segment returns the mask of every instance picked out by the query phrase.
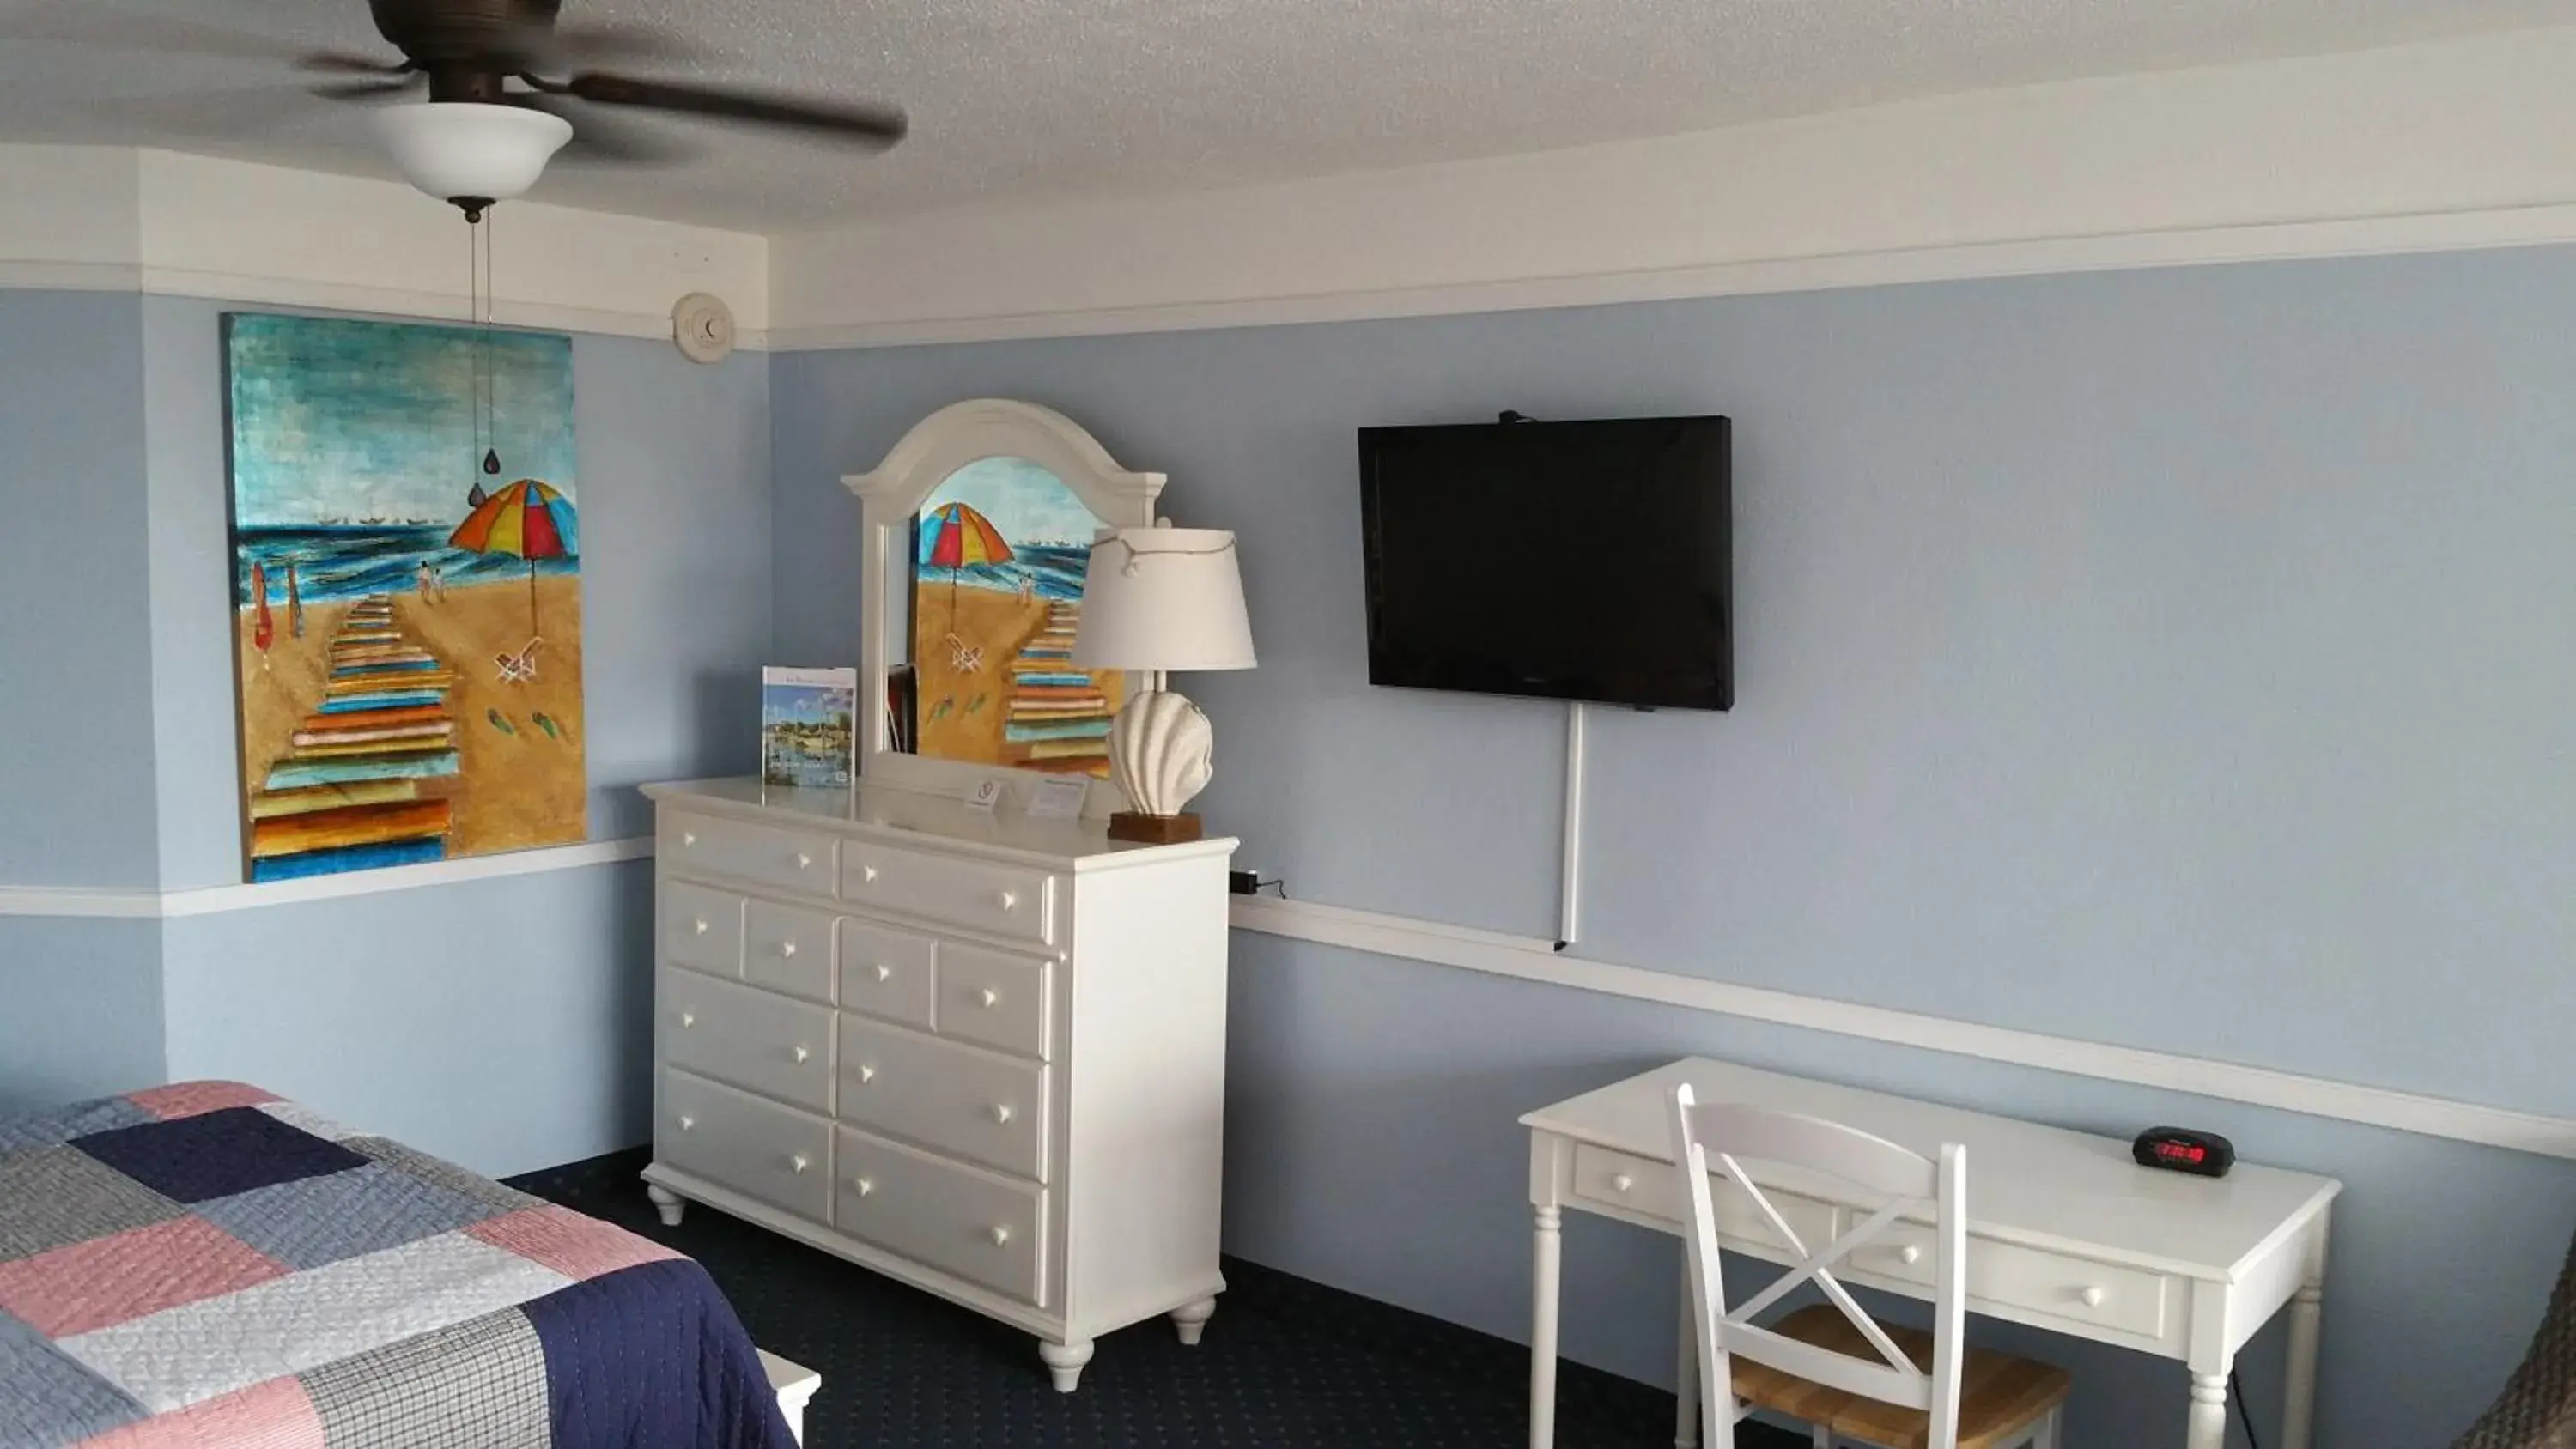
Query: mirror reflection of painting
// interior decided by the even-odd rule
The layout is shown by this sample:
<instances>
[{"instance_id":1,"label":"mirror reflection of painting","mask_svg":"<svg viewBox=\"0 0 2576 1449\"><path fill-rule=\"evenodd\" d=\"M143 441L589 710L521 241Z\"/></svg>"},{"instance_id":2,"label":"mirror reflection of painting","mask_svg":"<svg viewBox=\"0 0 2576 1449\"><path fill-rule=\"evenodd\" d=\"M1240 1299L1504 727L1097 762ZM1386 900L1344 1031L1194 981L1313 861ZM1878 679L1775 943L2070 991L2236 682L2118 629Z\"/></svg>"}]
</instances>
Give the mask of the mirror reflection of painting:
<instances>
[{"instance_id":1,"label":"mirror reflection of painting","mask_svg":"<svg viewBox=\"0 0 2576 1449\"><path fill-rule=\"evenodd\" d=\"M911 607L913 672L910 689L917 753L952 760L1106 777L1108 730L1122 701L1123 675L1075 669L1070 662L1091 538L1102 522L1059 477L1026 458L982 459L949 475L924 503L917 515Z\"/></svg>"}]
</instances>

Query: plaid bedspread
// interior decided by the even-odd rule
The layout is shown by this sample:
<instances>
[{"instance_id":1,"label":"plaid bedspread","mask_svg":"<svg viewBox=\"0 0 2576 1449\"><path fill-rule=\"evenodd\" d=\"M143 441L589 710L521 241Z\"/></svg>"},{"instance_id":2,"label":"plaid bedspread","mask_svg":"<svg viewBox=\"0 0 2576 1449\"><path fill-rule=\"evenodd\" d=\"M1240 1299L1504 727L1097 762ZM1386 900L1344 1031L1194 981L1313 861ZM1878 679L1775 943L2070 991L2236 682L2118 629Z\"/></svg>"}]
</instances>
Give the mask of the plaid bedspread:
<instances>
[{"instance_id":1,"label":"plaid bedspread","mask_svg":"<svg viewBox=\"0 0 2576 1449\"><path fill-rule=\"evenodd\" d=\"M560 1446L575 1449L794 1449L754 1350L731 1309L697 1264L621 1229L530 1197L380 1137L359 1135L255 1087L210 1081L169 1086L0 1122L0 1445L300 1449L370 1446Z\"/></svg>"}]
</instances>

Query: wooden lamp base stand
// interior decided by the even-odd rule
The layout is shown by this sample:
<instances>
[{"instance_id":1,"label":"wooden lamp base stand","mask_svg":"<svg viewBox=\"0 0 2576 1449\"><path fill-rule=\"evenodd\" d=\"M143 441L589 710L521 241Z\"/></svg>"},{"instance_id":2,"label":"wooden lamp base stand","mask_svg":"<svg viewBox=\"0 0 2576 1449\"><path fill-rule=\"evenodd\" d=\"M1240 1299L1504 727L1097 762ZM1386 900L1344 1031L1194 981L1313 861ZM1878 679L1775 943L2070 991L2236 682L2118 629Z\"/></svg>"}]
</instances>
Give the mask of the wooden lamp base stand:
<instances>
[{"instance_id":1,"label":"wooden lamp base stand","mask_svg":"<svg viewBox=\"0 0 2576 1449\"><path fill-rule=\"evenodd\" d=\"M1156 844L1174 844L1198 841L1203 838L1201 817L1191 812L1168 815L1156 815L1137 812L1121 811L1111 814L1107 828L1108 837L1115 840Z\"/></svg>"}]
</instances>

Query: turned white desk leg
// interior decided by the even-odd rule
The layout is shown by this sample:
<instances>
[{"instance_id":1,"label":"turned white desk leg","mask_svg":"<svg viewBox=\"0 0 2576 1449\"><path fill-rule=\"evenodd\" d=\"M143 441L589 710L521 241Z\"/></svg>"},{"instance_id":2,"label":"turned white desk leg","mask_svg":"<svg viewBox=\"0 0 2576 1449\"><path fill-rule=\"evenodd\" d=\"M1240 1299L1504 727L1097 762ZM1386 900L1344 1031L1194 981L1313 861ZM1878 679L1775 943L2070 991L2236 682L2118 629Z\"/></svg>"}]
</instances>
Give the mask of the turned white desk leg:
<instances>
[{"instance_id":1,"label":"turned white desk leg","mask_svg":"<svg viewBox=\"0 0 2576 1449\"><path fill-rule=\"evenodd\" d=\"M1700 1394L1697 1331L1693 1285L1690 1278L1687 1244L1683 1248L1679 1319L1675 1438L1676 1449L1697 1449L1700 1443Z\"/></svg>"},{"instance_id":2,"label":"turned white desk leg","mask_svg":"<svg viewBox=\"0 0 2576 1449\"><path fill-rule=\"evenodd\" d=\"M685 1200L660 1185L648 1184L646 1188L647 1195L657 1209L661 1223L667 1227L675 1227L681 1223L686 1204Z\"/></svg>"},{"instance_id":3,"label":"turned white desk leg","mask_svg":"<svg viewBox=\"0 0 2576 1449\"><path fill-rule=\"evenodd\" d=\"M2186 1449L2225 1449L2228 1377L2224 1371L2214 1374L2194 1373L2191 1380L2189 1416Z\"/></svg>"},{"instance_id":4,"label":"turned white desk leg","mask_svg":"<svg viewBox=\"0 0 2576 1449\"><path fill-rule=\"evenodd\" d=\"M1094 1342L1088 1338L1067 1344L1059 1344L1041 1340L1038 1345L1040 1356L1050 1371L1053 1385L1057 1392L1067 1394L1075 1392L1083 1369L1094 1355Z\"/></svg>"},{"instance_id":5,"label":"turned white desk leg","mask_svg":"<svg viewBox=\"0 0 2576 1449\"><path fill-rule=\"evenodd\" d=\"M1561 1211L1554 1205L1536 1207L1533 1246L1533 1307L1531 1341L1530 1449L1552 1449L1556 1381L1561 1251Z\"/></svg>"},{"instance_id":6,"label":"turned white desk leg","mask_svg":"<svg viewBox=\"0 0 2576 1449\"><path fill-rule=\"evenodd\" d=\"M1185 1346L1197 1346L1201 1341L1204 1328L1215 1311L1217 1301L1212 1297L1197 1300L1171 1311L1170 1316L1180 1342Z\"/></svg>"},{"instance_id":7,"label":"turned white desk leg","mask_svg":"<svg viewBox=\"0 0 2576 1449\"><path fill-rule=\"evenodd\" d=\"M2312 1436L2327 1225L2321 1220L2311 1246L2302 1281L2290 1302L2284 1404L2281 1436L2283 1449L2308 1449Z\"/></svg>"}]
</instances>

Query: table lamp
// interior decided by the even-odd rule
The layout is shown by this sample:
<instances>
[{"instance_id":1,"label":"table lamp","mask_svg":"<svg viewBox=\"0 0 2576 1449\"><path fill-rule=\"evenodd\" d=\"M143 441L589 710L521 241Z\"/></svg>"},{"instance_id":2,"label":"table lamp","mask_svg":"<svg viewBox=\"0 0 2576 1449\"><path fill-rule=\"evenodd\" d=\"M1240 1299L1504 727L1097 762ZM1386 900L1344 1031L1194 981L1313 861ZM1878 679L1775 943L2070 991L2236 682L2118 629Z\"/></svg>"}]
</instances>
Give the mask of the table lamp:
<instances>
[{"instance_id":1,"label":"table lamp","mask_svg":"<svg viewBox=\"0 0 2576 1449\"><path fill-rule=\"evenodd\" d=\"M1149 683L1119 710L1109 738L1111 776L1131 808L1112 815L1107 832L1114 839L1172 844L1201 838L1201 818L1182 809L1212 778L1212 725L1195 703L1160 686L1164 672L1251 668L1256 663L1241 586L1235 536L1229 531L1162 527L1101 530L1090 552L1072 661L1078 668L1146 671Z\"/></svg>"}]
</instances>

